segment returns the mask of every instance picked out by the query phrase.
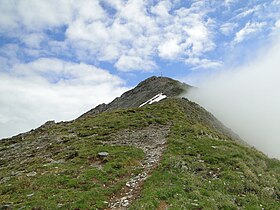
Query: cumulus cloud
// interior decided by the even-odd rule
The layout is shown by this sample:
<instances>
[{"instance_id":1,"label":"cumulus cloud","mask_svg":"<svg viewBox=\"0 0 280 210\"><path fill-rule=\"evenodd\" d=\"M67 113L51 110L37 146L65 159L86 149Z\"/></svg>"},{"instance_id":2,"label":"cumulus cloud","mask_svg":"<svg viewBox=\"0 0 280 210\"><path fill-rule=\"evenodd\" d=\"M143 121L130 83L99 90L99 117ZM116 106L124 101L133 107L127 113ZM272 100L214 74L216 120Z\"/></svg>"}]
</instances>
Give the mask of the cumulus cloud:
<instances>
[{"instance_id":1,"label":"cumulus cloud","mask_svg":"<svg viewBox=\"0 0 280 210\"><path fill-rule=\"evenodd\" d=\"M205 59L191 58L191 57L187 59L184 61L188 64L190 64L196 67L193 67L193 69L209 69L207 70L211 69L215 69L222 66L223 64L223 63L219 61L215 61L207 59Z\"/></svg>"},{"instance_id":2,"label":"cumulus cloud","mask_svg":"<svg viewBox=\"0 0 280 210\"><path fill-rule=\"evenodd\" d=\"M172 5L170 1L166 0L165 1L161 1L156 4L156 5L151 8L151 11L152 13L157 15L162 18L169 18L171 17L170 12L170 11L172 7Z\"/></svg>"},{"instance_id":3,"label":"cumulus cloud","mask_svg":"<svg viewBox=\"0 0 280 210\"><path fill-rule=\"evenodd\" d=\"M175 7L176 3L169 0L160 1L155 3L143 0L115 1L108 0L104 1L97 1L87 0L81 1L63 0L58 2L54 0L29 1L25 0L14 0L6 1L1 2L0 13L0 33L5 36L9 34L10 37L14 37L26 44L26 49L22 50L25 55L37 58L47 55L57 55L58 53L71 52L70 57L74 57L83 62L88 62L103 61L112 63L117 68L122 71L145 70L149 71L157 65L151 61L152 58L159 57L163 59L180 62L190 56L199 58L204 53L215 49L213 30L214 20L207 16L209 10L205 3L195 1L188 7ZM47 33L54 33L56 29L66 28L60 32L64 35L63 40L57 41ZM133 68L130 62L124 62L128 58L132 58L136 61Z\"/></svg>"},{"instance_id":4,"label":"cumulus cloud","mask_svg":"<svg viewBox=\"0 0 280 210\"><path fill-rule=\"evenodd\" d=\"M62 24L68 23L71 21L72 11L72 5L69 3L72 1L63 0L59 1L51 0L46 1L46 0L39 1L33 0L5 0L1 1L0 14L0 23L1 27L0 32L4 33L8 33L13 36L12 32L20 30L24 27L27 31L39 31L45 28L60 26Z\"/></svg>"},{"instance_id":5,"label":"cumulus cloud","mask_svg":"<svg viewBox=\"0 0 280 210\"><path fill-rule=\"evenodd\" d=\"M280 38L273 43L271 48L262 50L259 56L249 63L237 69L230 69L208 77L200 83L200 87L189 94L188 97L202 105L215 115L238 134L247 142L272 157L280 158L280 131L279 127L280 117L280 82L279 84L280 72L279 70L280 62L279 58L280 54Z\"/></svg>"},{"instance_id":6,"label":"cumulus cloud","mask_svg":"<svg viewBox=\"0 0 280 210\"><path fill-rule=\"evenodd\" d=\"M173 38L174 39L167 40L161 44L160 44L158 48L159 52L159 56L165 58L170 59L175 58L180 54L182 50L180 46L180 45L177 40Z\"/></svg>"},{"instance_id":7,"label":"cumulus cloud","mask_svg":"<svg viewBox=\"0 0 280 210\"><path fill-rule=\"evenodd\" d=\"M152 64L151 60L158 58L172 63L183 62L190 57L200 60L204 58L211 60L206 54L216 49L221 33L230 37L234 34L233 40L226 40L235 45L240 43L250 35L258 34L265 26L273 31L279 18L279 1L250 3L240 9L236 0L227 0L222 4L215 1L193 1L185 4L179 1L164 0L158 1L131 0L127 1L118 0L114 1L86 0L81 1L65 0L58 1L52 0L3 0L0 7L0 35L18 39L18 43L25 43L25 48L21 50L21 57L28 56L34 59L44 56L55 56L62 55L68 58L74 58L87 63L109 62L121 71L145 70L150 71L152 66L156 67L158 63ZM132 69L130 62L122 62L127 57L139 58ZM55 40L53 33L61 29L62 40ZM223 21L218 20L212 13L217 13L222 17ZM237 24L238 19L242 19L247 25ZM251 16L254 18L254 23L247 18ZM230 46L227 42L222 46ZM224 11L226 6L228 10Z\"/></svg>"},{"instance_id":8,"label":"cumulus cloud","mask_svg":"<svg viewBox=\"0 0 280 210\"><path fill-rule=\"evenodd\" d=\"M118 61L115 66L119 69L123 71L127 71L135 69L140 70L152 70L156 68L156 64L152 60L148 60L142 61L144 60L140 57L130 56L121 56L119 60Z\"/></svg>"},{"instance_id":9,"label":"cumulus cloud","mask_svg":"<svg viewBox=\"0 0 280 210\"><path fill-rule=\"evenodd\" d=\"M124 86L123 81L119 78L111 74L107 71L88 64L67 62L57 59L44 58L36 60L32 62L24 64L17 64L7 73L0 73L0 129L1 138L17 134L39 126L47 120L55 120L57 121L73 119L97 105L104 102L109 102L117 96L127 90Z\"/></svg>"}]
</instances>

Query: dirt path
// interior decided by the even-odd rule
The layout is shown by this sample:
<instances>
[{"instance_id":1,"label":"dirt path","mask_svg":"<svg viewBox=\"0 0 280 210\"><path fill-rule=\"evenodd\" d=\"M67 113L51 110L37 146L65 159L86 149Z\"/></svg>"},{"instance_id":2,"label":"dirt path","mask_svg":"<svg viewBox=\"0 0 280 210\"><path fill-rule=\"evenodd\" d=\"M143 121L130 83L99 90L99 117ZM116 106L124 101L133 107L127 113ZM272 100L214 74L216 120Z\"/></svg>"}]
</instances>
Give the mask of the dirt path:
<instances>
[{"instance_id":1,"label":"dirt path","mask_svg":"<svg viewBox=\"0 0 280 210\"><path fill-rule=\"evenodd\" d=\"M139 196L144 182L150 175L153 170L155 169L159 162L166 145L166 137L170 129L166 126L150 126L140 130L124 130L118 133L113 135L114 141L106 142L107 144L116 145L129 145L134 146L141 149L145 152L145 159L141 162L141 166L143 169L142 173L136 175L130 178L124 187L117 193L112 196L109 202L107 209L127 209L132 202Z\"/></svg>"}]
</instances>

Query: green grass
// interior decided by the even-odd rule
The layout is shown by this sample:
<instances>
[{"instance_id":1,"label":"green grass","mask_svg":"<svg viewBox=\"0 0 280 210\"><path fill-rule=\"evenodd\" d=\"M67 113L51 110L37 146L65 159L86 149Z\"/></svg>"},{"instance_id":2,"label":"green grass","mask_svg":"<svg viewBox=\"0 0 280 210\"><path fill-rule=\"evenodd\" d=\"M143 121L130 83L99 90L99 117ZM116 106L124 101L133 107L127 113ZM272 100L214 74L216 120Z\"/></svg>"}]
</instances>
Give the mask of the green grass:
<instances>
[{"instance_id":1,"label":"green grass","mask_svg":"<svg viewBox=\"0 0 280 210\"><path fill-rule=\"evenodd\" d=\"M250 148L230 139L215 139L196 135L198 130L203 129L202 124L190 124L187 118L182 120L178 120L171 130L168 139L168 146L161 163L159 167L145 183L141 197L131 207L131 209L156 209L161 201L165 201L171 209L263 209L279 209L280 190L279 175L279 169L280 165L279 161L268 158L257 150ZM213 132L212 135L220 136L220 134ZM203 130L210 130L206 126Z\"/></svg>"},{"instance_id":2,"label":"green grass","mask_svg":"<svg viewBox=\"0 0 280 210\"><path fill-rule=\"evenodd\" d=\"M25 206L27 210L33 207L47 209L56 209L60 203L65 209L74 208L94 207L99 208L106 206L104 201L108 200L108 196L114 192L120 189L122 185L127 178L127 174L130 174L134 172L143 156L143 152L138 149L130 147L110 146L96 146L88 149L81 147L79 151L79 155L70 161L64 163L47 165L42 163L32 164L27 171L36 171L36 176L32 177L28 177L25 172L21 176L12 177L10 181L1 185L1 202L10 202L14 203L14 207L20 207ZM100 160L96 154L101 151L107 151L109 155L106 159ZM98 164L103 168L92 167L91 164L102 161ZM27 195L34 194L31 196Z\"/></svg>"},{"instance_id":3,"label":"green grass","mask_svg":"<svg viewBox=\"0 0 280 210\"><path fill-rule=\"evenodd\" d=\"M212 116L195 104L185 100L173 99L168 99L161 102L140 108L120 110L102 113L96 116L90 116L70 122L64 122L42 127L23 137L18 136L8 140L0 141L1 168L0 173L0 203L10 205L16 209L58 209L101 209L106 207L106 203L111 195L121 189L130 176L140 172L139 164L144 157L143 151L131 146L115 146L104 143L111 141L115 133L124 129L141 129L150 125L167 125L171 128L168 138L167 148L158 167L145 182L140 197L132 204L131 209L156 209L161 201L165 201L170 209L259 209L279 209L280 187L279 183L280 165L278 160L268 158L256 150L231 139L226 130L217 128L218 122L214 121ZM98 157L98 153L103 151L109 152L109 156L103 159ZM35 176L26 176L31 172L36 172Z\"/></svg>"}]
</instances>

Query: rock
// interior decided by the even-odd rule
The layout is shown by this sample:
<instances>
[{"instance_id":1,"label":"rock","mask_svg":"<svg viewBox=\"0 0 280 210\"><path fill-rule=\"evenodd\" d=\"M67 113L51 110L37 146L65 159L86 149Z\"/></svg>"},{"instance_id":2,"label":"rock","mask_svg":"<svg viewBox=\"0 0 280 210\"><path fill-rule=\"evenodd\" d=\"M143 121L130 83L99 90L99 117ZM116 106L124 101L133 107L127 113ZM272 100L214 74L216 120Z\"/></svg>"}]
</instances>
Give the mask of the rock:
<instances>
[{"instance_id":1,"label":"rock","mask_svg":"<svg viewBox=\"0 0 280 210\"><path fill-rule=\"evenodd\" d=\"M100 152L99 151L98 156L103 158L108 156L110 154L106 152Z\"/></svg>"},{"instance_id":2,"label":"rock","mask_svg":"<svg viewBox=\"0 0 280 210\"><path fill-rule=\"evenodd\" d=\"M0 210L11 210L13 208L9 205L0 205Z\"/></svg>"},{"instance_id":3,"label":"rock","mask_svg":"<svg viewBox=\"0 0 280 210\"><path fill-rule=\"evenodd\" d=\"M123 207L125 207L129 205L129 204L128 200L124 200L124 202L122 204Z\"/></svg>"},{"instance_id":4,"label":"rock","mask_svg":"<svg viewBox=\"0 0 280 210\"><path fill-rule=\"evenodd\" d=\"M46 122L45 121L45 125L51 125L55 124L55 121L54 120L50 120Z\"/></svg>"},{"instance_id":5,"label":"rock","mask_svg":"<svg viewBox=\"0 0 280 210\"><path fill-rule=\"evenodd\" d=\"M127 188L128 187L130 187L132 186L128 183L126 183Z\"/></svg>"},{"instance_id":6,"label":"rock","mask_svg":"<svg viewBox=\"0 0 280 210\"><path fill-rule=\"evenodd\" d=\"M99 169L97 170L102 170L103 166L102 165L97 163L94 163L89 166L92 167Z\"/></svg>"},{"instance_id":7,"label":"rock","mask_svg":"<svg viewBox=\"0 0 280 210\"><path fill-rule=\"evenodd\" d=\"M145 178L147 175L146 171L145 173L144 171L140 176L140 178Z\"/></svg>"},{"instance_id":8,"label":"rock","mask_svg":"<svg viewBox=\"0 0 280 210\"><path fill-rule=\"evenodd\" d=\"M59 207L57 208L60 208L64 205L60 203L56 205Z\"/></svg>"},{"instance_id":9,"label":"rock","mask_svg":"<svg viewBox=\"0 0 280 210\"><path fill-rule=\"evenodd\" d=\"M129 201L128 201L127 197L122 197L121 200L121 204L124 208L125 207L129 205Z\"/></svg>"},{"instance_id":10,"label":"rock","mask_svg":"<svg viewBox=\"0 0 280 210\"><path fill-rule=\"evenodd\" d=\"M0 184L2 184L10 180L12 178L8 177L5 177L1 179Z\"/></svg>"},{"instance_id":11,"label":"rock","mask_svg":"<svg viewBox=\"0 0 280 210\"><path fill-rule=\"evenodd\" d=\"M37 173L34 171L27 174L28 177L32 177L36 175Z\"/></svg>"}]
</instances>

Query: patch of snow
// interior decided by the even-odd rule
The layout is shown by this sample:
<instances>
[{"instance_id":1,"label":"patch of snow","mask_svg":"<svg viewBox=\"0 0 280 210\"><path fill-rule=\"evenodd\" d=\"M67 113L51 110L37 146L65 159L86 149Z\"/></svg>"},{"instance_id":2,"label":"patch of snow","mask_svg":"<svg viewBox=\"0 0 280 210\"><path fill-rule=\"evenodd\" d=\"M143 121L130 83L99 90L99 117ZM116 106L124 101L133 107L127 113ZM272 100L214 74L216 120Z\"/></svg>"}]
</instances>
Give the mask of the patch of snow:
<instances>
[{"instance_id":1,"label":"patch of snow","mask_svg":"<svg viewBox=\"0 0 280 210\"><path fill-rule=\"evenodd\" d=\"M139 107L141 107L147 104L151 104L157 102L158 102L167 97L167 96L162 93L160 93L158 94L147 101L141 104Z\"/></svg>"}]
</instances>

